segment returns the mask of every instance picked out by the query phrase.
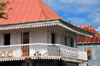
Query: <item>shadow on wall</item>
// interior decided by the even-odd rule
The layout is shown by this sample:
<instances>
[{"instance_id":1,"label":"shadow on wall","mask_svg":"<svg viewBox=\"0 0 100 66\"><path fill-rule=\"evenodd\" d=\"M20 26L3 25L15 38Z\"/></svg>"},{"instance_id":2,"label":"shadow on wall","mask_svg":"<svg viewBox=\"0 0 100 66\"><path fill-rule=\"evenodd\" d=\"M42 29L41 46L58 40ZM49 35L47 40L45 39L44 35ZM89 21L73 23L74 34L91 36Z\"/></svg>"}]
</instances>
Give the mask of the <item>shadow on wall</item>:
<instances>
[{"instance_id":1,"label":"shadow on wall","mask_svg":"<svg viewBox=\"0 0 100 66\"><path fill-rule=\"evenodd\" d=\"M21 66L22 65L24 61L11 61L7 62L0 62L0 66Z\"/></svg>"}]
</instances>

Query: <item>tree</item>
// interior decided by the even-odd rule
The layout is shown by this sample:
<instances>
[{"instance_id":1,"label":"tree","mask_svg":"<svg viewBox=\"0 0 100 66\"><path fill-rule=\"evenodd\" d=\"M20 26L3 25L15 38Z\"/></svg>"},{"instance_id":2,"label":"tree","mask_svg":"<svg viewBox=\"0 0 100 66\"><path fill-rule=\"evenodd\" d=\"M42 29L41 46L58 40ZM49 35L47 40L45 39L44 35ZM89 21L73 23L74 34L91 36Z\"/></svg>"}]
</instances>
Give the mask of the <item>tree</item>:
<instances>
[{"instance_id":1,"label":"tree","mask_svg":"<svg viewBox=\"0 0 100 66\"><path fill-rule=\"evenodd\" d=\"M0 2L0 18L7 19L8 18L8 14L5 12L3 11L7 8L7 4L10 2L6 1L8 2Z\"/></svg>"}]
</instances>

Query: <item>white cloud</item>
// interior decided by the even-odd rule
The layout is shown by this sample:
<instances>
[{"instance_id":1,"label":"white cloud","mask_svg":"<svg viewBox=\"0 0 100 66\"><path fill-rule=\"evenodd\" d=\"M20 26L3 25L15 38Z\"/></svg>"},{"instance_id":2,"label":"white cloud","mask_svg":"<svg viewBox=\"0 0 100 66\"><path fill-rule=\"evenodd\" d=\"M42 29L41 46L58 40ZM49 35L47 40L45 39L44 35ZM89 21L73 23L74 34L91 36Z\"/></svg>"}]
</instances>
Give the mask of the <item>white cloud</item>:
<instances>
[{"instance_id":1,"label":"white cloud","mask_svg":"<svg viewBox=\"0 0 100 66\"><path fill-rule=\"evenodd\" d=\"M77 3L84 4L88 4L86 5L90 4L94 4L99 5L100 4L100 0L57 0L61 3L75 3L79 4Z\"/></svg>"},{"instance_id":2,"label":"white cloud","mask_svg":"<svg viewBox=\"0 0 100 66\"><path fill-rule=\"evenodd\" d=\"M100 0L43 0L45 3L55 11L57 12L61 10L66 12L78 14L83 13L89 12L95 9L95 7L100 5Z\"/></svg>"},{"instance_id":3,"label":"white cloud","mask_svg":"<svg viewBox=\"0 0 100 66\"><path fill-rule=\"evenodd\" d=\"M91 20L87 22L90 22L92 26L100 26L100 8L98 8L94 10L88 14L87 18Z\"/></svg>"},{"instance_id":4,"label":"white cloud","mask_svg":"<svg viewBox=\"0 0 100 66\"><path fill-rule=\"evenodd\" d=\"M75 17L73 18L67 18L67 21L71 21L71 23L77 26L83 25L87 25L86 20L83 18L79 18Z\"/></svg>"},{"instance_id":5,"label":"white cloud","mask_svg":"<svg viewBox=\"0 0 100 66\"><path fill-rule=\"evenodd\" d=\"M93 25L93 29L95 27L96 29L99 25L100 27L100 0L43 0L49 7L55 11L56 11L56 13L62 12L65 13L61 15L60 13L60 15L62 18L63 16L65 20L68 21L70 20L72 23L72 24L77 25L88 25L90 23L92 27ZM86 15L83 15L84 14ZM80 16L77 16L78 15Z\"/></svg>"},{"instance_id":6,"label":"white cloud","mask_svg":"<svg viewBox=\"0 0 100 66\"><path fill-rule=\"evenodd\" d=\"M94 30L98 31L99 35L100 33L100 26L96 29Z\"/></svg>"},{"instance_id":7,"label":"white cloud","mask_svg":"<svg viewBox=\"0 0 100 66\"><path fill-rule=\"evenodd\" d=\"M100 31L100 25L96 30L96 31Z\"/></svg>"},{"instance_id":8,"label":"white cloud","mask_svg":"<svg viewBox=\"0 0 100 66\"><path fill-rule=\"evenodd\" d=\"M94 9L93 11L88 14L88 18L99 18L100 16L100 8L96 8L98 9Z\"/></svg>"}]
</instances>

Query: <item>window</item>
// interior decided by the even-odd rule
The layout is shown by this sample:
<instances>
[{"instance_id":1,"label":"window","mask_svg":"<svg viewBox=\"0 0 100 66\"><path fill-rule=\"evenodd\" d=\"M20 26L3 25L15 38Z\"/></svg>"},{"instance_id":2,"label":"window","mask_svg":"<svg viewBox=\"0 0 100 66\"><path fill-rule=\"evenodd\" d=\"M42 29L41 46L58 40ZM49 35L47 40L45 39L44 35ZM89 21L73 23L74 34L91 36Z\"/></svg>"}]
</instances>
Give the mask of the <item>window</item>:
<instances>
[{"instance_id":1,"label":"window","mask_svg":"<svg viewBox=\"0 0 100 66\"><path fill-rule=\"evenodd\" d=\"M86 51L87 49L88 59L88 60L92 60L92 49L90 48L85 48Z\"/></svg>"},{"instance_id":2,"label":"window","mask_svg":"<svg viewBox=\"0 0 100 66\"><path fill-rule=\"evenodd\" d=\"M51 43L54 44L55 44L56 40L55 42L56 39L56 37L55 33L51 33Z\"/></svg>"},{"instance_id":3,"label":"window","mask_svg":"<svg viewBox=\"0 0 100 66\"><path fill-rule=\"evenodd\" d=\"M25 32L23 33L22 34L22 43L24 44L28 44L29 42L29 32Z\"/></svg>"},{"instance_id":4,"label":"window","mask_svg":"<svg viewBox=\"0 0 100 66\"><path fill-rule=\"evenodd\" d=\"M74 47L74 39L72 38L70 38L70 43L71 47Z\"/></svg>"}]
</instances>

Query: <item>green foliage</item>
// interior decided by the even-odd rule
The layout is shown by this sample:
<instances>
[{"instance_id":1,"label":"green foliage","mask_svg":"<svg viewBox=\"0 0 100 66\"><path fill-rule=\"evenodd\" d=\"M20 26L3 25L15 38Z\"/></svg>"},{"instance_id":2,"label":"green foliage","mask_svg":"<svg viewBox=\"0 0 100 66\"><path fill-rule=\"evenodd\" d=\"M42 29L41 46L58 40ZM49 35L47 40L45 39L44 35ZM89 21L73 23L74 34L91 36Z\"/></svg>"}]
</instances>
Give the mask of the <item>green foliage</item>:
<instances>
[{"instance_id":1,"label":"green foliage","mask_svg":"<svg viewBox=\"0 0 100 66\"><path fill-rule=\"evenodd\" d=\"M4 3L6 2L0 2L0 18L8 19L7 18L8 16L6 15L8 14L3 11L7 8L7 3L9 2Z\"/></svg>"},{"instance_id":2,"label":"green foliage","mask_svg":"<svg viewBox=\"0 0 100 66\"><path fill-rule=\"evenodd\" d=\"M10 2L8 0L6 3L10 4Z\"/></svg>"}]
</instances>

